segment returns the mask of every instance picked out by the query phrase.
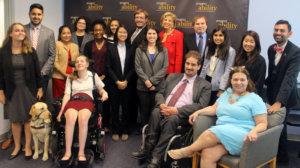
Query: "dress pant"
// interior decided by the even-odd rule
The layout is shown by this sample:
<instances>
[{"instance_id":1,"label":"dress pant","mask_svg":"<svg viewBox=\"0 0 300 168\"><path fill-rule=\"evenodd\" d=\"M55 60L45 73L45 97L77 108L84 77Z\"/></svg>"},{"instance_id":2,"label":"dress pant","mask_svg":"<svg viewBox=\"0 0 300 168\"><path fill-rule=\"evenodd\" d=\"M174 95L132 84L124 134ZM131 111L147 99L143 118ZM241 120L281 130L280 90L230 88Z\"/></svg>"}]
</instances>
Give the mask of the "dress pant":
<instances>
[{"instance_id":1,"label":"dress pant","mask_svg":"<svg viewBox=\"0 0 300 168\"><path fill-rule=\"evenodd\" d=\"M140 105L140 103L136 90L137 84L137 80L138 78L136 73L134 71L134 73L131 80L129 82L132 84L129 87L131 93L129 99L130 99L129 104L129 112L130 110L129 118L131 125L136 125L137 123L138 109Z\"/></svg>"},{"instance_id":2,"label":"dress pant","mask_svg":"<svg viewBox=\"0 0 300 168\"><path fill-rule=\"evenodd\" d=\"M140 100L141 118L141 125L142 127L148 123L150 116L151 113L155 105L155 96L157 92L158 91L137 91L138 96Z\"/></svg>"},{"instance_id":3,"label":"dress pant","mask_svg":"<svg viewBox=\"0 0 300 168\"><path fill-rule=\"evenodd\" d=\"M287 160L288 156L288 150L287 133L287 128L286 124L287 120L287 116L289 115L289 111L291 110L287 109L286 112L285 120L283 122L284 126L280 136L278 150L278 155L277 153L278 158L286 158Z\"/></svg>"},{"instance_id":4,"label":"dress pant","mask_svg":"<svg viewBox=\"0 0 300 168\"><path fill-rule=\"evenodd\" d=\"M112 133L115 134L128 134L129 116L129 108L128 110L129 103L129 99L130 93L128 87L124 90L120 90L114 85L111 91L111 99L112 111L111 115L112 119ZM119 115L119 110L120 104L122 109L121 112L121 118Z\"/></svg>"},{"instance_id":5,"label":"dress pant","mask_svg":"<svg viewBox=\"0 0 300 168\"><path fill-rule=\"evenodd\" d=\"M178 115L172 115L166 118L162 116L159 108L156 108L152 111L151 116L149 122L149 135L146 141L151 144L155 146L153 151L152 152L152 156L155 157L162 159L168 143L172 136L174 136L179 125L185 126L188 125L188 119L186 118L181 118L180 119Z\"/></svg>"}]
</instances>

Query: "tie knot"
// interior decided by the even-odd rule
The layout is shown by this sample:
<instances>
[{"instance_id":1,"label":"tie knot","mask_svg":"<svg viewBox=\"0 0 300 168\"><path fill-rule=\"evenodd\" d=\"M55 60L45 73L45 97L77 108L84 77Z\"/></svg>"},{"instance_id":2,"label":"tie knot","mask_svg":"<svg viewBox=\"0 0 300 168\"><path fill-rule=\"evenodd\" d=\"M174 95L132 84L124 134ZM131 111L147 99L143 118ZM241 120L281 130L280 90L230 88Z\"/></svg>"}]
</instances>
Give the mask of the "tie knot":
<instances>
[{"instance_id":1,"label":"tie knot","mask_svg":"<svg viewBox=\"0 0 300 168\"><path fill-rule=\"evenodd\" d=\"M183 83L188 83L188 81L189 80L185 79L184 78Z\"/></svg>"},{"instance_id":2,"label":"tie knot","mask_svg":"<svg viewBox=\"0 0 300 168\"><path fill-rule=\"evenodd\" d=\"M281 55L283 51L282 47L278 47L277 45L274 45L274 50L279 52Z\"/></svg>"},{"instance_id":3,"label":"tie knot","mask_svg":"<svg viewBox=\"0 0 300 168\"><path fill-rule=\"evenodd\" d=\"M200 34L199 37L201 39L204 37Z\"/></svg>"}]
</instances>

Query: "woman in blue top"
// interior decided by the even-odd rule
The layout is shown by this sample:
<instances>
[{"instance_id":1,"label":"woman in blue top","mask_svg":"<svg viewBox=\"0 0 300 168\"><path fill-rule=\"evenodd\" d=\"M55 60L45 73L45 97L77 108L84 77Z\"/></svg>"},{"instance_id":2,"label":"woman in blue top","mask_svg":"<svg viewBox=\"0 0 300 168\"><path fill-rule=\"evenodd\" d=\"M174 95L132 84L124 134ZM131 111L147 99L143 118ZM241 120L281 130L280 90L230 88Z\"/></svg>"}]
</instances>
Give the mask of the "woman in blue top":
<instances>
[{"instance_id":1,"label":"woman in blue top","mask_svg":"<svg viewBox=\"0 0 300 168\"><path fill-rule=\"evenodd\" d=\"M227 84L227 88L223 94L219 97L214 105L205 108L197 111L189 117L189 121L192 125L193 122L199 114L204 115L217 115L217 119L216 126L214 126L202 133L196 141L191 145L183 149L169 151L168 154L174 159L179 159L192 156L193 152L202 150L201 155L201 167L216 167L216 162L225 154L229 153L232 155L239 155L243 144L247 138L252 142L257 140L257 134L267 129L267 112L265 104L259 96L254 93L255 87L247 70L243 67L236 67L231 70L228 83Z\"/></svg>"}]
</instances>

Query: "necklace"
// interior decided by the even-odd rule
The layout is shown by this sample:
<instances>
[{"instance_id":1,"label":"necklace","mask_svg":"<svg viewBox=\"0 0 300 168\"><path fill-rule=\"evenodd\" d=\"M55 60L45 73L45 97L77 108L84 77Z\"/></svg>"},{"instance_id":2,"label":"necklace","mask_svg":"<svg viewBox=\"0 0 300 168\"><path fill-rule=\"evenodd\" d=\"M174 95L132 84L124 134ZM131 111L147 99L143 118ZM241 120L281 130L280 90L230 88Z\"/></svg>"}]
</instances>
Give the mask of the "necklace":
<instances>
[{"instance_id":1,"label":"necklace","mask_svg":"<svg viewBox=\"0 0 300 168\"><path fill-rule=\"evenodd\" d=\"M233 94L231 92L231 95L229 97L229 103L232 104L236 102L240 99L240 96L236 97L238 98L232 99Z\"/></svg>"}]
</instances>

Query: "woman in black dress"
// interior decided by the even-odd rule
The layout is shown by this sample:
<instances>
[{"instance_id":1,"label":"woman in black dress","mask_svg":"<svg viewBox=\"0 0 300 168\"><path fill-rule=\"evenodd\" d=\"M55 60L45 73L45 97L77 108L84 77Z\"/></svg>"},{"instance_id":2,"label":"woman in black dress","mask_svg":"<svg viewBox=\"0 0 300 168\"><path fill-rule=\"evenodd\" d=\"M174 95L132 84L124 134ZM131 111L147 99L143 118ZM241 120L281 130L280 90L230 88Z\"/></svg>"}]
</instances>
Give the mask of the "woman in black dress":
<instances>
[{"instance_id":1,"label":"woman in black dress","mask_svg":"<svg viewBox=\"0 0 300 168\"><path fill-rule=\"evenodd\" d=\"M248 31L244 33L244 34L241 41L239 50L237 55L235 59L235 65L233 66L245 66L245 67L248 71L250 73L250 77L251 79L254 83L257 90L258 95L262 96L263 86L265 78L266 70L266 66L265 59L260 55L261 49L260 41L259 36L255 31Z\"/></svg>"},{"instance_id":2,"label":"woman in black dress","mask_svg":"<svg viewBox=\"0 0 300 168\"><path fill-rule=\"evenodd\" d=\"M4 118L10 120L12 124L12 131L15 144L15 148L9 157L9 160L16 158L22 150L21 139L22 124L24 123L25 140L25 157L28 161L32 156L31 143L30 118L29 113L30 109L33 104L43 96L41 83L40 68L36 52L31 46L28 34L24 26L20 23L13 23L8 29L7 34L0 52L0 101L4 106Z\"/></svg>"}]
</instances>

